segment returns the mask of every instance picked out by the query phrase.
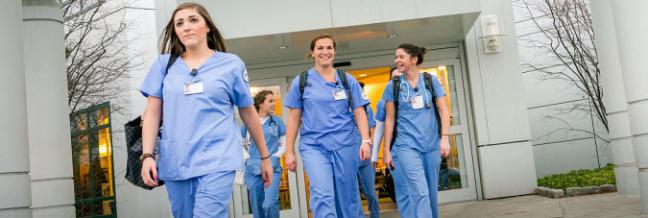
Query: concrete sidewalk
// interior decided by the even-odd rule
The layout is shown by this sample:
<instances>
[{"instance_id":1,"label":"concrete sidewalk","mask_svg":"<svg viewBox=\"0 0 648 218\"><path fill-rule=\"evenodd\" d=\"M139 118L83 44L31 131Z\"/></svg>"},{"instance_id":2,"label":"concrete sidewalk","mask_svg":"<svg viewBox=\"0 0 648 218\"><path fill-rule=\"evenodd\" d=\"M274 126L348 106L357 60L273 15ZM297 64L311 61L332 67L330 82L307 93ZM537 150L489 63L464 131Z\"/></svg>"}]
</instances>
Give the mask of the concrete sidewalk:
<instances>
[{"instance_id":1,"label":"concrete sidewalk","mask_svg":"<svg viewBox=\"0 0 648 218\"><path fill-rule=\"evenodd\" d=\"M522 217L526 218L535 217L585 217L589 218L594 217L640 217L640 201L639 197L626 197L620 196L615 193L609 193L607 194L600 194L577 197L573 197L558 199L554 199L533 195L515 197L499 199L447 204L440 206L440 217L445 218L456 218L464 217L468 218L481 217ZM399 217L396 211L381 214L381 217L390 218Z\"/></svg>"}]
</instances>

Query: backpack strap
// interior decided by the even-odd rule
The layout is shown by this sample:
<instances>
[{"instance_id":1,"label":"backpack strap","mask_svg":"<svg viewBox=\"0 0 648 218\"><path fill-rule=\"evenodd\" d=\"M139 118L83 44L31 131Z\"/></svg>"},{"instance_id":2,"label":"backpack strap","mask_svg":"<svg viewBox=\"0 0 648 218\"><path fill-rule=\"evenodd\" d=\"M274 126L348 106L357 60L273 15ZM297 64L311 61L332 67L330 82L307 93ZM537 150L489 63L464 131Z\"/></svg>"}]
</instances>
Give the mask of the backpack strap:
<instances>
[{"instance_id":1,"label":"backpack strap","mask_svg":"<svg viewBox=\"0 0 648 218\"><path fill-rule=\"evenodd\" d=\"M167 75L170 68L175 62L178 58L180 56L172 53L171 53L165 69L164 74L163 81L165 76ZM162 138L162 131L163 121L161 118L159 126L158 137ZM163 85L163 82L162 83ZM143 123L143 120L142 121Z\"/></svg>"},{"instance_id":2,"label":"backpack strap","mask_svg":"<svg viewBox=\"0 0 648 218\"><path fill-rule=\"evenodd\" d=\"M347 80L346 73L340 70L336 69L336 72L340 80L344 87L347 94L347 98L349 102L349 108L352 108L352 98L353 96L350 90L350 87ZM366 105L365 106L365 110L367 110Z\"/></svg>"},{"instance_id":3,"label":"backpack strap","mask_svg":"<svg viewBox=\"0 0 648 218\"><path fill-rule=\"evenodd\" d=\"M397 127L398 121L397 123L398 115L398 107L400 98L399 93L400 95L400 76L397 76L392 79L392 84L394 103L395 110L394 113L394 125L392 137L390 150L393 150L394 144L397 134Z\"/></svg>"},{"instance_id":4,"label":"backpack strap","mask_svg":"<svg viewBox=\"0 0 648 218\"><path fill-rule=\"evenodd\" d=\"M178 59L179 55L174 54L170 54L168 62L166 68L164 72L164 76L166 76L167 75L170 68L175 62Z\"/></svg>"},{"instance_id":5,"label":"backpack strap","mask_svg":"<svg viewBox=\"0 0 648 218\"><path fill-rule=\"evenodd\" d=\"M425 86L427 90L429 90L432 96L432 104L431 104L434 108L436 119L439 136L440 138L441 136L441 124L440 115L438 110L436 107L436 98L437 96L433 86L433 83L431 74L424 72L424 76Z\"/></svg>"},{"instance_id":6,"label":"backpack strap","mask_svg":"<svg viewBox=\"0 0 648 218\"><path fill-rule=\"evenodd\" d=\"M308 75L308 71L304 71L299 74L299 87L301 99L303 100L303 95L305 88L308 84L307 85Z\"/></svg>"}]
</instances>

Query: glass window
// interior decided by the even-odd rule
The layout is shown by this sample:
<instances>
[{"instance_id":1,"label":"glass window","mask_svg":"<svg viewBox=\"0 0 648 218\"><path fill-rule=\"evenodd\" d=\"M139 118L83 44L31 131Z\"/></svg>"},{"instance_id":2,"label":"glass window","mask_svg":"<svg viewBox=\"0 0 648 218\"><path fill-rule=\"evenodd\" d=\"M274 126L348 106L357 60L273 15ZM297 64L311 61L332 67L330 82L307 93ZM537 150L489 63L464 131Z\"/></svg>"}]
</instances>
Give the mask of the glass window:
<instances>
[{"instance_id":1,"label":"glass window","mask_svg":"<svg viewBox=\"0 0 648 218\"><path fill-rule=\"evenodd\" d=\"M72 125L72 142L74 183L75 197L76 217L116 217L115 198L114 179L110 122L110 110L108 102L94 107L87 108L75 113L71 115Z\"/></svg>"},{"instance_id":2,"label":"glass window","mask_svg":"<svg viewBox=\"0 0 648 218\"><path fill-rule=\"evenodd\" d=\"M458 102L457 98L458 98L457 94L454 68L451 64L446 66L442 65L436 67L421 69L421 71L430 73L436 76L440 83L443 87L446 94L446 101L451 113L450 115L451 119L451 125L457 125L461 124Z\"/></svg>"}]
</instances>

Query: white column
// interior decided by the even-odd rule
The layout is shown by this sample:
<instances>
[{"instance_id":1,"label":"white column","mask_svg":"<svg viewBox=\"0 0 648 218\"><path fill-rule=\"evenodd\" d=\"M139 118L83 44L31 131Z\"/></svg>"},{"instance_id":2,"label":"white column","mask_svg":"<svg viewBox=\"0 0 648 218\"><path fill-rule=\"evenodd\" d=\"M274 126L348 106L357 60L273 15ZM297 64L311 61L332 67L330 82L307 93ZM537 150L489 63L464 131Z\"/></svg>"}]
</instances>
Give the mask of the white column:
<instances>
[{"instance_id":1,"label":"white column","mask_svg":"<svg viewBox=\"0 0 648 218\"><path fill-rule=\"evenodd\" d=\"M627 102L622 73L614 21L611 1L607 0L591 0L590 5L593 16L593 24L596 40L595 39L604 94L604 103L606 107L609 127L610 147L612 154L615 167L615 173L617 189L619 194L629 196L637 196L639 193L639 187L637 173L637 165L635 161Z\"/></svg>"},{"instance_id":2,"label":"white column","mask_svg":"<svg viewBox=\"0 0 648 218\"><path fill-rule=\"evenodd\" d=\"M21 1L15 0L1 2L0 11L0 23L3 29L0 33L0 65L4 67L0 72L0 105L1 111L0 116L0 217L32 217L30 208L31 198L29 180L29 159L27 133L27 120L25 96L25 76L24 72L22 40L23 35L22 28L22 16Z\"/></svg>"},{"instance_id":3,"label":"white column","mask_svg":"<svg viewBox=\"0 0 648 218\"><path fill-rule=\"evenodd\" d=\"M65 71L65 61L64 34L61 9L56 0L45 0L35 1L23 0L24 55L25 61L25 80L29 145L32 204L33 217L75 217L74 198L74 185L72 177L72 166L69 112L67 101L67 79Z\"/></svg>"},{"instance_id":4,"label":"white column","mask_svg":"<svg viewBox=\"0 0 648 218\"><path fill-rule=\"evenodd\" d=\"M645 23L648 18L648 1L642 0L613 0L612 5L613 15L615 23L617 40L625 91L628 104L628 108L633 147L634 147L635 160L637 161L640 192L642 200L642 213L648 216L648 84L648 74L645 63L648 59L648 25Z\"/></svg>"},{"instance_id":5,"label":"white column","mask_svg":"<svg viewBox=\"0 0 648 218\"><path fill-rule=\"evenodd\" d=\"M532 193L537 184L533 149L531 144L525 90L521 75L517 41L513 19L513 9L511 1L488 0L481 0L482 11L481 15L497 15L500 32L505 35L501 38L501 52L489 54L485 53L482 36L481 24L481 18L477 20L467 35L465 40L473 110L474 114L478 160L480 169L483 198L489 199L528 194Z\"/></svg>"}]
</instances>

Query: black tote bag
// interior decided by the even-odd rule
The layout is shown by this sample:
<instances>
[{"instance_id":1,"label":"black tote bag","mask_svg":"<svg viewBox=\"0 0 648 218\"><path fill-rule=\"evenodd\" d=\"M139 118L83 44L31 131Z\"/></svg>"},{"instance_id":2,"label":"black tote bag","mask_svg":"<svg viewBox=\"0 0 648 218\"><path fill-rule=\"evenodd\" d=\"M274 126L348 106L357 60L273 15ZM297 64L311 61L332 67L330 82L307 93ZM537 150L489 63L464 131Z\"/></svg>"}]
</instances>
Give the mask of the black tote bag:
<instances>
[{"instance_id":1,"label":"black tote bag","mask_svg":"<svg viewBox=\"0 0 648 218\"><path fill-rule=\"evenodd\" d=\"M143 181L141 175L142 162L140 161L140 157L142 154L142 129L141 125L142 121L140 116L132 120L125 124L125 131L127 146L127 170L125 178L134 185L145 189L150 190L154 188L146 185ZM158 182L159 186L161 186L165 183L159 179ZM157 142L155 147L157 148Z\"/></svg>"},{"instance_id":2,"label":"black tote bag","mask_svg":"<svg viewBox=\"0 0 648 218\"><path fill-rule=\"evenodd\" d=\"M137 186L149 190L154 188L146 185L143 181L141 175L142 162L140 160L142 153L142 123L141 116L139 116L125 124L125 131L127 150L127 171L125 177L128 181ZM177 59L178 55L171 54L169 57L166 68L164 72L164 77L168 73L169 69ZM156 140L156 144L154 150L155 155L158 146L159 137L162 130L161 125L158 134L158 140ZM159 186L162 186L165 182L158 180Z\"/></svg>"}]
</instances>

